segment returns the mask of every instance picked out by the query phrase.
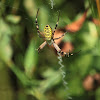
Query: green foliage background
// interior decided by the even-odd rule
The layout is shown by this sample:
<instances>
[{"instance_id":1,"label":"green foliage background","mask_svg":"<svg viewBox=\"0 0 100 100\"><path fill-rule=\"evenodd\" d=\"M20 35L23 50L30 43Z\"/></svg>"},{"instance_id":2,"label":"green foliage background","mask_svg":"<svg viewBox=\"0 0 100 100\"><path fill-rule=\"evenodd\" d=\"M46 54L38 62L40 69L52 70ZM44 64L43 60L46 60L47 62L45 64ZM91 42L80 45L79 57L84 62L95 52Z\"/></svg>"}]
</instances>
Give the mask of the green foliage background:
<instances>
[{"instance_id":1,"label":"green foliage background","mask_svg":"<svg viewBox=\"0 0 100 100\"><path fill-rule=\"evenodd\" d=\"M69 90L65 92L65 87L63 86L61 73L59 69L61 67L58 63L57 55L55 55L54 51L47 46L38 54L36 50L43 41L43 40L38 37L36 28L35 24L35 20L37 9L40 8L39 16L38 17L38 21L40 26L40 30L43 31L44 26L49 23L54 29L57 19L59 9L61 14L58 28L61 28L77 19L83 14L85 10L89 5L89 0L53 0L54 4L53 9L51 9L51 0L1 0L0 3L0 100L67 100L66 94L67 96L69 93L73 100L99 100L100 96L100 87L95 91L86 92L82 85L84 77L88 75L92 75L100 71L100 50L99 33L97 28L93 22L92 22L87 18L92 17L97 17L95 13L94 15L89 8L87 17L81 29L77 32L73 34L68 33L62 41L68 41L72 42L76 51L82 50L78 55L72 56L68 58L63 56L64 71L66 72L66 82L68 82L68 86ZM68 38L69 35L69 40Z\"/></svg>"}]
</instances>

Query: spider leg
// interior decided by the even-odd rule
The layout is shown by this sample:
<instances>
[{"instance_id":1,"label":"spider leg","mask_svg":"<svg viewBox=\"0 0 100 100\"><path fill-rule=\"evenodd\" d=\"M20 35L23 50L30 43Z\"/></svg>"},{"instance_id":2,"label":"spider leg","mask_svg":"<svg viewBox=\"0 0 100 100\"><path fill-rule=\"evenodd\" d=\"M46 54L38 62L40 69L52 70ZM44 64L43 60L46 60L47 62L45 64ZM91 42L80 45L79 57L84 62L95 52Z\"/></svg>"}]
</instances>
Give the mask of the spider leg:
<instances>
[{"instance_id":1,"label":"spider leg","mask_svg":"<svg viewBox=\"0 0 100 100\"><path fill-rule=\"evenodd\" d=\"M47 42L46 41L42 43L37 50L38 50L39 53L40 51L40 50L44 48L46 46Z\"/></svg>"},{"instance_id":2,"label":"spider leg","mask_svg":"<svg viewBox=\"0 0 100 100\"><path fill-rule=\"evenodd\" d=\"M54 30L52 34L53 34L53 38L54 36L54 34L56 29L58 25L60 13L59 11L58 19Z\"/></svg>"},{"instance_id":3,"label":"spider leg","mask_svg":"<svg viewBox=\"0 0 100 100\"><path fill-rule=\"evenodd\" d=\"M61 51L61 50L57 44L53 42L53 45L59 54L60 53L62 55L70 57L69 56L69 55L73 55L74 54L70 54L68 51L68 53Z\"/></svg>"},{"instance_id":4,"label":"spider leg","mask_svg":"<svg viewBox=\"0 0 100 100\"><path fill-rule=\"evenodd\" d=\"M54 38L54 40L55 40L59 39L65 35L65 32L64 34L57 38Z\"/></svg>"},{"instance_id":5,"label":"spider leg","mask_svg":"<svg viewBox=\"0 0 100 100\"><path fill-rule=\"evenodd\" d=\"M36 20L35 20L35 23L36 23L36 28L37 28L38 35L40 38L46 38L42 36L41 35L44 35L41 33L39 29L39 26L37 21L38 13L39 12L39 8L38 8L37 15L36 15ZM41 34L41 35L40 34Z\"/></svg>"}]
</instances>

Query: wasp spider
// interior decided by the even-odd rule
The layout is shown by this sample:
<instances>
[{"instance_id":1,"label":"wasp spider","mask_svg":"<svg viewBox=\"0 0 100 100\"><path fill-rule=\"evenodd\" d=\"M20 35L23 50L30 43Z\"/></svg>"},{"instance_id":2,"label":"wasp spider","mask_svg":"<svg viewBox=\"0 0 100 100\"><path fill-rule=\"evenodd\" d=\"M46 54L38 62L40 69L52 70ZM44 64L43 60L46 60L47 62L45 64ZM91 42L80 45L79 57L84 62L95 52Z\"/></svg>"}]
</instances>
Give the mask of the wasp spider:
<instances>
[{"instance_id":1,"label":"wasp spider","mask_svg":"<svg viewBox=\"0 0 100 100\"><path fill-rule=\"evenodd\" d=\"M36 26L38 34L40 38L44 38L45 41L41 44L37 50L38 50L38 52L46 46L47 44L52 45L52 43L54 47L57 51L59 53L62 55L67 55L69 58L69 55L74 55L69 53L68 53L61 51L61 50L57 44L56 44L54 40L55 40L59 39L65 35L65 33L59 37L58 38L54 38L54 34L56 29L58 25L60 13L59 12L58 19L58 20L55 27L54 32L52 29L50 26L51 25L46 25L44 29L44 33L40 32L39 27L37 20L39 9L38 9L36 17Z\"/></svg>"}]
</instances>

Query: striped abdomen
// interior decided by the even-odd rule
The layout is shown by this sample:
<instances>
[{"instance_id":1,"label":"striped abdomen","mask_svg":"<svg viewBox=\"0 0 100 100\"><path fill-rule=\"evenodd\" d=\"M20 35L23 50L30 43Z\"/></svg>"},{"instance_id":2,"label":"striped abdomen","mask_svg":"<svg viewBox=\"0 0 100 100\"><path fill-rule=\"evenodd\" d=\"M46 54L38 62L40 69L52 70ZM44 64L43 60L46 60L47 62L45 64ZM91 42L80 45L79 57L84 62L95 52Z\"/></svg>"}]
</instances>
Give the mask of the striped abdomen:
<instances>
[{"instance_id":1,"label":"striped abdomen","mask_svg":"<svg viewBox=\"0 0 100 100\"><path fill-rule=\"evenodd\" d=\"M46 39L47 40L51 40L52 36L52 28L48 25L46 25L44 29L44 35Z\"/></svg>"}]
</instances>

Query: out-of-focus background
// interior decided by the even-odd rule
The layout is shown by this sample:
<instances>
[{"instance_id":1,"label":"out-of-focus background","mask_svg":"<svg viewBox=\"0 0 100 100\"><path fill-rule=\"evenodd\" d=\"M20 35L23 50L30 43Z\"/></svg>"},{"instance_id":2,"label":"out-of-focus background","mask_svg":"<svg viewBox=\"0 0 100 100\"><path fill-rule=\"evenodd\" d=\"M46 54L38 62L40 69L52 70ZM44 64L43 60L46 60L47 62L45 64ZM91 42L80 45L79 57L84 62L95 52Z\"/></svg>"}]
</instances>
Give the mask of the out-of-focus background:
<instances>
[{"instance_id":1,"label":"out-of-focus background","mask_svg":"<svg viewBox=\"0 0 100 100\"><path fill-rule=\"evenodd\" d=\"M71 98L74 100L100 100L100 54L100 20L99 22L100 16L100 0L0 0L0 100L67 100ZM55 41L63 51L68 52L74 53L80 51L72 56L68 57L62 57L62 64L65 66L61 69L65 72L62 73L60 69L59 61L57 53L53 47L48 45L38 54L37 50L36 50L39 46L44 40L38 37L35 21L38 8L40 8L38 16L39 29L42 33L44 31L44 27L48 24L54 29L58 18L58 12L60 12L60 17L59 24L55 33L55 37L59 37L66 32L66 35L60 39ZM63 79L67 82L66 86L65 86ZM63 73L66 77L63 78ZM68 87L67 91L66 87Z\"/></svg>"}]
</instances>

